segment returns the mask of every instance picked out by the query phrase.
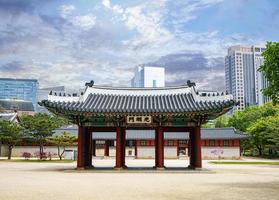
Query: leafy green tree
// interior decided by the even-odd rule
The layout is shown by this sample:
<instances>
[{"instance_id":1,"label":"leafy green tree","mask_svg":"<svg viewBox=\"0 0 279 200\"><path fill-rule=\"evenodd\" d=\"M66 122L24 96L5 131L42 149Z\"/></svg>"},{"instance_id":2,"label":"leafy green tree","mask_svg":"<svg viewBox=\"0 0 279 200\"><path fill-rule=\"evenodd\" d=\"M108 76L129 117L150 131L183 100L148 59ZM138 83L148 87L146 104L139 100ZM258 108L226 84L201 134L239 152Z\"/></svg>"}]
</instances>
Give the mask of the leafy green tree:
<instances>
[{"instance_id":1,"label":"leafy green tree","mask_svg":"<svg viewBox=\"0 0 279 200\"><path fill-rule=\"evenodd\" d=\"M205 124L202 125L202 128L220 128L229 127L228 121L229 117L225 115L221 115L223 116L220 116L217 118L213 120L211 120Z\"/></svg>"},{"instance_id":2,"label":"leafy green tree","mask_svg":"<svg viewBox=\"0 0 279 200\"><path fill-rule=\"evenodd\" d=\"M256 148L261 156L266 148L270 143L270 139L271 135L267 135L268 130L267 129L267 125L265 120L270 119L270 117L275 117L279 115L279 105L274 106L270 103L269 103L262 106L251 106L242 111L239 111L233 114L233 115L229 120L229 126L235 127L237 129L243 132L249 132L247 133L251 135L250 140L244 141L243 140L242 145L243 149L247 149L249 148L253 149ZM271 127L273 126L268 126Z\"/></svg>"},{"instance_id":3,"label":"leafy green tree","mask_svg":"<svg viewBox=\"0 0 279 200\"><path fill-rule=\"evenodd\" d=\"M38 113L33 116L29 115L25 115L21 117L20 122L22 126L23 126L25 130L27 135L31 138L35 140L35 142L38 142L40 149L40 155L42 155L43 155L43 147L47 140L49 138L54 134L54 130L60 127L66 123L66 121L62 118L55 116L50 115L43 113ZM43 158L40 156L40 160L41 159Z\"/></svg>"},{"instance_id":4,"label":"leafy green tree","mask_svg":"<svg viewBox=\"0 0 279 200\"><path fill-rule=\"evenodd\" d=\"M264 117L258 120L252 125L248 128L248 131L251 135L251 141L259 151L259 155L262 156L264 151L266 147L277 149L279 148L279 115L274 116Z\"/></svg>"},{"instance_id":5,"label":"leafy green tree","mask_svg":"<svg viewBox=\"0 0 279 200\"><path fill-rule=\"evenodd\" d=\"M223 115L219 117L214 120L214 127L217 128L224 128L229 126L228 122L229 118L228 116L224 115Z\"/></svg>"},{"instance_id":6,"label":"leafy green tree","mask_svg":"<svg viewBox=\"0 0 279 200\"><path fill-rule=\"evenodd\" d=\"M229 118L228 122L228 126L234 127L239 130L245 132L246 132L248 127L252 125L259 119L263 117L274 116L278 114L279 114L279 105L275 106L270 103L269 103L262 106L251 106L242 111L238 111L234 113L232 117Z\"/></svg>"},{"instance_id":7,"label":"leafy green tree","mask_svg":"<svg viewBox=\"0 0 279 200\"><path fill-rule=\"evenodd\" d=\"M245 132L249 126L256 122L257 120L257 119L261 118L262 114L260 107L256 106L251 106L242 111L238 111L234 113L232 117L230 118L228 122L229 126L235 127L237 129L243 132Z\"/></svg>"},{"instance_id":8,"label":"leafy green tree","mask_svg":"<svg viewBox=\"0 0 279 200\"><path fill-rule=\"evenodd\" d=\"M279 101L279 51L279 42L267 42L266 49L262 54L264 58L264 63L259 69L259 71L263 73L264 77L269 81L268 87L263 89L263 94L271 98L274 104L277 104Z\"/></svg>"},{"instance_id":9,"label":"leafy green tree","mask_svg":"<svg viewBox=\"0 0 279 200\"><path fill-rule=\"evenodd\" d=\"M65 148L68 146L71 146L76 145L77 141L77 137L76 136L72 136L69 132L64 131L59 135L53 136L55 137L50 138L49 142L55 144L57 146L58 150L58 155L61 161L65 152Z\"/></svg>"},{"instance_id":10,"label":"leafy green tree","mask_svg":"<svg viewBox=\"0 0 279 200\"><path fill-rule=\"evenodd\" d=\"M2 120L0 122L0 141L7 145L8 147L8 157L9 161L11 159L12 151L15 145L23 139L23 134L22 127L18 124L13 122Z\"/></svg>"}]
</instances>

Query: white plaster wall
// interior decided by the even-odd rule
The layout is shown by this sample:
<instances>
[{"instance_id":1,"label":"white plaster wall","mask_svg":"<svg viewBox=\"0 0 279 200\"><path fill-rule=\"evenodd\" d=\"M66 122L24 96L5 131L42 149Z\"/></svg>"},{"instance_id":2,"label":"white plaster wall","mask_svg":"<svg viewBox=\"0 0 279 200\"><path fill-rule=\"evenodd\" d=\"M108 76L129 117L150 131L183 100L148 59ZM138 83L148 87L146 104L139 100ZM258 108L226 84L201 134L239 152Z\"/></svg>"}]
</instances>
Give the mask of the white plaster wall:
<instances>
[{"instance_id":1,"label":"white plaster wall","mask_svg":"<svg viewBox=\"0 0 279 200\"><path fill-rule=\"evenodd\" d=\"M142 147L143 146L137 148L137 157L140 158L155 158L155 149L154 145L153 147L150 147L146 146Z\"/></svg>"},{"instance_id":2,"label":"white plaster wall","mask_svg":"<svg viewBox=\"0 0 279 200\"><path fill-rule=\"evenodd\" d=\"M239 158L240 156L240 148L238 147L202 147L202 157L205 159L214 159L219 157L224 158ZM23 152L28 152L32 154L34 156L35 153L39 151L39 147L37 146L17 146L13 148L12 155L14 157L21 157ZM145 146L147 147L138 147L137 152L138 150L138 158L155 158L155 147L149 147ZM169 147L165 146L164 149L164 154L165 158L176 158L177 156L177 151L176 147ZM48 147L44 147L44 152L50 152L53 154L57 154L58 152L57 147L53 146L46 146ZM7 146L3 145L2 144L1 156L5 157L6 156L8 155L8 150ZM133 147L132 148L126 147L126 156L130 155L129 154L129 151L132 151L132 156L136 155L135 154L135 151ZM109 150L109 155L111 156L115 156L116 154L115 147L110 147ZM102 149L98 149L100 150L96 150L97 156L104 156L104 150ZM77 149L76 145L72 147L68 147L65 149L73 150L77 150Z\"/></svg>"},{"instance_id":3,"label":"white plaster wall","mask_svg":"<svg viewBox=\"0 0 279 200\"><path fill-rule=\"evenodd\" d=\"M116 152L115 147L109 147L109 156L116 156Z\"/></svg>"},{"instance_id":4,"label":"white plaster wall","mask_svg":"<svg viewBox=\"0 0 279 200\"><path fill-rule=\"evenodd\" d=\"M24 152L28 152L32 154L33 158L34 156L34 154L39 151L39 146L15 146L12 151L12 157L21 157ZM51 152L53 154L57 154L53 156L55 157L59 157L57 156L58 150L56 146L46 146L48 147L44 147L44 152L48 153ZM2 156L7 156L8 154L8 147L3 145L2 152ZM65 149L70 150L77 150L77 147L75 146L71 146L73 147L68 147Z\"/></svg>"},{"instance_id":5,"label":"white plaster wall","mask_svg":"<svg viewBox=\"0 0 279 200\"><path fill-rule=\"evenodd\" d=\"M240 156L240 148L238 147L202 147L202 157L205 158L219 158L217 157L226 158L239 158Z\"/></svg>"},{"instance_id":6,"label":"white plaster wall","mask_svg":"<svg viewBox=\"0 0 279 200\"><path fill-rule=\"evenodd\" d=\"M135 156L135 148L133 147L129 148L131 147L126 147L125 152L126 157L130 157Z\"/></svg>"},{"instance_id":7,"label":"white plaster wall","mask_svg":"<svg viewBox=\"0 0 279 200\"><path fill-rule=\"evenodd\" d=\"M155 147L138 147L138 158L155 158ZM175 147L164 147L164 157L167 158L177 158L177 148Z\"/></svg>"},{"instance_id":8,"label":"white plaster wall","mask_svg":"<svg viewBox=\"0 0 279 200\"><path fill-rule=\"evenodd\" d=\"M164 149L164 157L167 158L177 158L177 147L175 146L176 147L171 147L165 146Z\"/></svg>"},{"instance_id":9,"label":"white plaster wall","mask_svg":"<svg viewBox=\"0 0 279 200\"><path fill-rule=\"evenodd\" d=\"M96 155L97 156L104 156L104 148L96 148L96 153L95 151Z\"/></svg>"}]
</instances>

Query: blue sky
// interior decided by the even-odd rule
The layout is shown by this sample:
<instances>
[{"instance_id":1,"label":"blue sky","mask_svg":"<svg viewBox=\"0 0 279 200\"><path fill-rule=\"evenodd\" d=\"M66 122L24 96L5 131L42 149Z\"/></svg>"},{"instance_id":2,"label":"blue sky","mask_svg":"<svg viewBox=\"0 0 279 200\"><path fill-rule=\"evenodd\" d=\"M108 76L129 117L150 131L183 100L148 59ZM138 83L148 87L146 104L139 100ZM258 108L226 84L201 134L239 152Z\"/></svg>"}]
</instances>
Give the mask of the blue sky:
<instances>
[{"instance_id":1,"label":"blue sky","mask_svg":"<svg viewBox=\"0 0 279 200\"><path fill-rule=\"evenodd\" d=\"M44 1L34 0L0 0L0 77L31 78L38 79L41 87L64 85L70 90L77 90L83 87L84 83L92 79L99 85L124 86L129 86L135 67L141 64L160 66L166 67L166 73L167 85L178 85L183 84L189 79L196 82L198 87L206 89L224 89L224 57L229 46L241 44L246 45L263 45L268 41L278 41L279 31L279 0L179 0L175 1L161 0L152 1L134 0L116 0L81 0L77 1L55 0Z\"/></svg>"}]
</instances>

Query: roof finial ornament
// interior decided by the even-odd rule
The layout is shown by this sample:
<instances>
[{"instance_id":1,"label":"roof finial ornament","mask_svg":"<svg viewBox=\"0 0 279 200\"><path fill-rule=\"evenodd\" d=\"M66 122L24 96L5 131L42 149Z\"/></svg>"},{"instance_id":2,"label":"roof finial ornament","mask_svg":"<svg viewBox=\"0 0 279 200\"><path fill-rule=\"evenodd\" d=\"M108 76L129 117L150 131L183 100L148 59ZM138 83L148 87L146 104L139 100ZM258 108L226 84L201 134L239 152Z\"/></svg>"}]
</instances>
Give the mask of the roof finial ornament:
<instances>
[{"instance_id":1,"label":"roof finial ornament","mask_svg":"<svg viewBox=\"0 0 279 200\"><path fill-rule=\"evenodd\" d=\"M85 86L92 87L94 85L94 81L92 79L90 82L86 82L85 85Z\"/></svg>"},{"instance_id":2,"label":"roof finial ornament","mask_svg":"<svg viewBox=\"0 0 279 200\"><path fill-rule=\"evenodd\" d=\"M191 82L189 79L186 84L187 84L188 87L191 87L196 86L195 82Z\"/></svg>"}]
</instances>

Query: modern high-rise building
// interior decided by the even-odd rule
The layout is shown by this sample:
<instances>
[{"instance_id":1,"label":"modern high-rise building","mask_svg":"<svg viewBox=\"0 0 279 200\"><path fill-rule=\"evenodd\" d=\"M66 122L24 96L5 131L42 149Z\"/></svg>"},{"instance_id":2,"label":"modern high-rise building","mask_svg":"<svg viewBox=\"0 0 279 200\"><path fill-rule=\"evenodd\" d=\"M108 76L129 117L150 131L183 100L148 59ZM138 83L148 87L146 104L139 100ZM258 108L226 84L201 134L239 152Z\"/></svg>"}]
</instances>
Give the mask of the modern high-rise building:
<instances>
[{"instance_id":1,"label":"modern high-rise building","mask_svg":"<svg viewBox=\"0 0 279 200\"><path fill-rule=\"evenodd\" d=\"M267 82L262 73L258 72L258 68L263 64L264 59L261 53L265 50L265 46L246 46L236 45L238 46L233 46L228 49L228 53L225 59L226 90L233 95L236 100L241 103L233 110L241 110L251 105L261 105L267 102L268 98L264 97L261 90L267 86Z\"/></svg>"},{"instance_id":2,"label":"modern high-rise building","mask_svg":"<svg viewBox=\"0 0 279 200\"><path fill-rule=\"evenodd\" d=\"M164 87L165 85L165 68L161 67L143 66L138 66L136 69L135 74L131 81L131 87Z\"/></svg>"},{"instance_id":3,"label":"modern high-rise building","mask_svg":"<svg viewBox=\"0 0 279 200\"><path fill-rule=\"evenodd\" d=\"M11 99L18 100L31 101L34 107L35 111L37 111L37 92L39 84L37 79L24 79L4 78L0 78L0 99Z\"/></svg>"}]
</instances>

